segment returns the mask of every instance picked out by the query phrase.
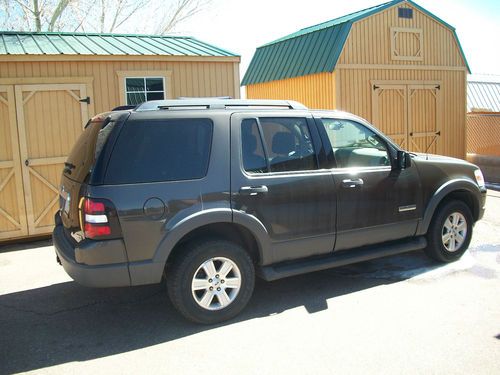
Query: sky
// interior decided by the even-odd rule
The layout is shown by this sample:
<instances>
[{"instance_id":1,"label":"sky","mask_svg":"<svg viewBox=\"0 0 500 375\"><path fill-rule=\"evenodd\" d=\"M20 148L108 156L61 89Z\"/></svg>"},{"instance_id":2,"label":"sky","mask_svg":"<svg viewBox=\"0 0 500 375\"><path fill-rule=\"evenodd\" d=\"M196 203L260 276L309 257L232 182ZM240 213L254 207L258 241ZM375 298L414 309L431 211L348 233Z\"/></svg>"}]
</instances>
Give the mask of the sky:
<instances>
[{"instance_id":1,"label":"sky","mask_svg":"<svg viewBox=\"0 0 500 375\"><path fill-rule=\"evenodd\" d=\"M241 55L240 73L242 78L257 47L271 41L305 27L317 24L340 16L383 3L383 0L309 0L298 2L282 0L212 0L208 9L178 27L177 33L195 37L235 53ZM473 74L485 74L500 75L500 0L416 0L415 2L456 28L459 39Z\"/></svg>"}]
</instances>

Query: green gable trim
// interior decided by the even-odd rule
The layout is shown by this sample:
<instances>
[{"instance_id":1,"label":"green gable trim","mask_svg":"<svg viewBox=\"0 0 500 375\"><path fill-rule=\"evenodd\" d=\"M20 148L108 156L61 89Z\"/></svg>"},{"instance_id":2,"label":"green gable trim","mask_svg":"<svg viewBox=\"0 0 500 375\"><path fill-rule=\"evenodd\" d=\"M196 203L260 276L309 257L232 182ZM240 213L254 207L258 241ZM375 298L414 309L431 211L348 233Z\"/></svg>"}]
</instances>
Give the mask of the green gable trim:
<instances>
[{"instance_id":1,"label":"green gable trim","mask_svg":"<svg viewBox=\"0 0 500 375\"><path fill-rule=\"evenodd\" d=\"M407 3L435 20L451 30L456 40L461 54L469 72L469 67L454 28L439 18L410 0L394 0L309 27L303 29L258 47L242 80L242 86L326 72L333 72L343 49L353 23L401 3Z\"/></svg>"},{"instance_id":2,"label":"green gable trim","mask_svg":"<svg viewBox=\"0 0 500 375\"><path fill-rule=\"evenodd\" d=\"M53 32L30 32L0 31L0 55L126 55L199 56L236 57L236 54L201 41L192 37L133 34L116 34Z\"/></svg>"}]
</instances>

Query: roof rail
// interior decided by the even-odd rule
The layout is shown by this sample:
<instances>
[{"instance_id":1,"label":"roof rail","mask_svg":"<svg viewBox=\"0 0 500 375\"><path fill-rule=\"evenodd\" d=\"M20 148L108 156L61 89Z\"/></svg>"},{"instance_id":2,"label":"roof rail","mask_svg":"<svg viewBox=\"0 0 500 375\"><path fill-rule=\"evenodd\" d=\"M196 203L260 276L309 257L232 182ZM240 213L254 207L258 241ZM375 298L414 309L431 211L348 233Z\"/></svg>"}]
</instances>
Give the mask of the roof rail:
<instances>
[{"instance_id":1,"label":"roof rail","mask_svg":"<svg viewBox=\"0 0 500 375\"><path fill-rule=\"evenodd\" d=\"M250 108L287 109L308 109L302 104L294 101L278 100L257 100L253 99L249 100L241 99L227 99L202 98L196 99L162 100L145 102L137 107L136 111L168 110L183 109L219 109Z\"/></svg>"}]
</instances>

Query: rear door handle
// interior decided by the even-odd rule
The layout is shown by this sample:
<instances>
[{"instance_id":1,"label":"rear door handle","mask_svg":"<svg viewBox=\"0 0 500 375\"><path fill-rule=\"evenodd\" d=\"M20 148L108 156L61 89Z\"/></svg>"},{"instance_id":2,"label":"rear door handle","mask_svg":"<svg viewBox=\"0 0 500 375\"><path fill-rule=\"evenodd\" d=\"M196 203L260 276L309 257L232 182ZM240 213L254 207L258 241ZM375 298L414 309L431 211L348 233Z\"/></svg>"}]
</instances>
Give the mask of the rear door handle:
<instances>
[{"instance_id":1,"label":"rear door handle","mask_svg":"<svg viewBox=\"0 0 500 375\"><path fill-rule=\"evenodd\" d=\"M348 188L354 188L358 186L362 186L364 183L364 181L360 178L356 179L346 179L342 181L342 186Z\"/></svg>"},{"instance_id":2,"label":"rear door handle","mask_svg":"<svg viewBox=\"0 0 500 375\"><path fill-rule=\"evenodd\" d=\"M259 185L261 186L246 186L242 187L239 189L239 193L242 195L256 195L262 193L266 193L269 191L268 190L267 186L263 185Z\"/></svg>"}]
</instances>

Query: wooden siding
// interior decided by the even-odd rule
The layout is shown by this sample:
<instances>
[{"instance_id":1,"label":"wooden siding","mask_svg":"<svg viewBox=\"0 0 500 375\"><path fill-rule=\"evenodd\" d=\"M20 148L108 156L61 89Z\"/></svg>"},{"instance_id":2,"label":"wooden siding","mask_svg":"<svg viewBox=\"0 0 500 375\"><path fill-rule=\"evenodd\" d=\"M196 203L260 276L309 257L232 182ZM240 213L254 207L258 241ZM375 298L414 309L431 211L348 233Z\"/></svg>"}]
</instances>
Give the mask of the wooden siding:
<instances>
[{"instance_id":1,"label":"wooden siding","mask_svg":"<svg viewBox=\"0 0 500 375\"><path fill-rule=\"evenodd\" d=\"M317 74L281 80L274 81L247 86L247 98L252 99L276 99L295 100L305 105L310 108L321 109L334 109L336 101L335 94L335 75L332 73L321 73Z\"/></svg>"},{"instance_id":2,"label":"wooden siding","mask_svg":"<svg viewBox=\"0 0 500 375\"><path fill-rule=\"evenodd\" d=\"M239 74L237 62L195 62L185 61L179 62L158 60L154 61L67 61L63 61L51 62L42 61L28 62L0 62L0 84L13 83L12 78L19 78L21 83L30 83L28 78L53 77L52 83L68 82L71 77L88 77L93 78L93 92L87 93L91 98L95 113L103 112L122 104L120 99L118 71L171 71L171 91L173 99L180 96L230 96L239 99ZM78 79L71 83L80 83ZM58 80L61 76L65 80ZM38 83L35 79L32 83Z\"/></svg>"},{"instance_id":3,"label":"wooden siding","mask_svg":"<svg viewBox=\"0 0 500 375\"><path fill-rule=\"evenodd\" d=\"M483 155L500 157L500 113L483 113L479 114L471 113L467 113L467 153L471 153Z\"/></svg>"},{"instance_id":4,"label":"wooden siding","mask_svg":"<svg viewBox=\"0 0 500 375\"><path fill-rule=\"evenodd\" d=\"M381 69L338 69L336 73L337 87L338 92L337 109L354 113L372 122L376 121L372 104L373 89L374 82L398 85L425 86L439 81L440 109L441 113L436 126L436 131L441 131L441 136L437 139L435 149L433 145L432 151L437 153L461 158L465 158L465 126L466 104L466 70L459 71L415 70ZM386 131L384 124L380 123L375 123L381 130ZM400 108L395 104L388 103L389 108ZM425 107L419 110L425 113Z\"/></svg>"},{"instance_id":5,"label":"wooden siding","mask_svg":"<svg viewBox=\"0 0 500 375\"><path fill-rule=\"evenodd\" d=\"M0 86L0 239L10 238L18 236L24 236L28 234L27 227L23 191L21 165L21 161L19 153L17 128L16 124L15 101L14 91L12 87L4 86Z\"/></svg>"},{"instance_id":6,"label":"wooden siding","mask_svg":"<svg viewBox=\"0 0 500 375\"><path fill-rule=\"evenodd\" d=\"M403 6L413 8L413 19L398 18L398 10L399 4L367 18L354 23L339 60L338 64L385 64L408 65L426 65L464 67L465 64L460 54L456 40L451 30L407 3ZM391 28L409 28L422 30L422 61L409 61L395 60L391 58ZM403 44L398 47L405 51L414 50L418 47ZM406 43L405 38L398 42ZM412 43L416 43L411 38Z\"/></svg>"}]
</instances>

